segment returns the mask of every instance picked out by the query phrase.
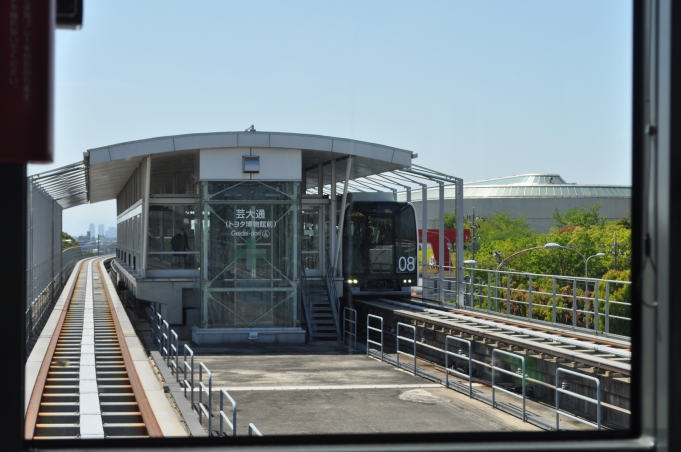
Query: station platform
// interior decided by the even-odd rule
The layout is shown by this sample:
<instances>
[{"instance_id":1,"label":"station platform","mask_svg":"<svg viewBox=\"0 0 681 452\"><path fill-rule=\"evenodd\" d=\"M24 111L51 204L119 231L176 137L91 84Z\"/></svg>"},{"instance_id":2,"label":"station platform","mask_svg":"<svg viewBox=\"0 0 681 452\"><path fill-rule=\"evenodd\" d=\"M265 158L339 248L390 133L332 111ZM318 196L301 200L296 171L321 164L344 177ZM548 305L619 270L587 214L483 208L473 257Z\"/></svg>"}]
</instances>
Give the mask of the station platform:
<instances>
[{"instance_id":1,"label":"station platform","mask_svg":"<svg viewBox=\"0 0 681 452\"><path fill-rule=\"evenodd\" d=\"M304 345L234 347L217 350L195 350L195 362L202 361L213 373L213 391L225 388L237 402L239 416L252 422L266 435L390 433L472 432L489 431L538 431L538 428L442 386L359 353L352 352L347 346L321 342ZM241 422L237 428L238 435L247 435L247 424ZM214 407L220 403L217 393L212 401Z\"/></svg>"}]
</instances>

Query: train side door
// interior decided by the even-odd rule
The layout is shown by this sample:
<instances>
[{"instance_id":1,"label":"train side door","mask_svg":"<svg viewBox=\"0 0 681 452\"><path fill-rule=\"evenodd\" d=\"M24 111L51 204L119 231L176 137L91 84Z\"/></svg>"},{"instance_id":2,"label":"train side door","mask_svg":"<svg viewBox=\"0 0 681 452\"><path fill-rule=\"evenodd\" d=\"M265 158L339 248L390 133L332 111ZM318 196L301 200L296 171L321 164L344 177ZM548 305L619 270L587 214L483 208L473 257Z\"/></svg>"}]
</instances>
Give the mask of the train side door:
<instances>
[{"instance_id":1,"label":"train side door","mask_svg":"<svg viewBox=\"0 0 681 452\"><path fill-rule=\"evenodd\" d=\"M326 260L325 252L326 248L325 239L325 206L321 205L302 205L301 222L302 226L301 251L301 256L305 270L306 276L322 276Z\"/></svg>"}]
</instances>

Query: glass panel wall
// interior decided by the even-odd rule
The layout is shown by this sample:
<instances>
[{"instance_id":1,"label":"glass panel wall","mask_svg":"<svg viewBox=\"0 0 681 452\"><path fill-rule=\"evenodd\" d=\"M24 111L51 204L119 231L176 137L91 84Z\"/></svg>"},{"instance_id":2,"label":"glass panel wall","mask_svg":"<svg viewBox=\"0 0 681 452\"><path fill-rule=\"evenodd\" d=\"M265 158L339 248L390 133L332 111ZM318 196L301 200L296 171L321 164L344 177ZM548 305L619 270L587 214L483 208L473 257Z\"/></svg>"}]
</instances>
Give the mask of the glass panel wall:
<instances>
[{"instance_id":1,"label":"glass panel wall","mask_svg":"<svg viewBox=\"0 0 681 452\"><path fill-rule=\"evenodd\" d=\"M157 270L162 269L196 269L198 265L199 250L196 238L197 225L196 212L198 206L194 204L150 204L149 209L148 254L147 269Z\"/></svg>"},{"instance_id":2,"label":"glass panel wall","mask_svg":"<svg viewBox=\"0 0 681 452\"><path fill-rule=\"evenodd\" d=\"M118 216L117 220L118 250L118 257L123 260L126 264L134 270L138 270L139 257L141 253L142 246L141 241L142 237L141 233L142 227L142 207L139 203L136 207L129 209L124 213Z\"/></svg>"},{"instance_id":3,"label":"glass panel wall","mask_svg":"<svg viewBox=\"0 0 681 452\"><path fill-rule=\"evenodd\" d=\"M300 182L272 182L245 181L241 182L201 182L201 239L203 251L200 268L202 294L201 313L201 328L237 328L300 327L298 290L299 278L300 238Z\"/></svg>"}]
</instances>

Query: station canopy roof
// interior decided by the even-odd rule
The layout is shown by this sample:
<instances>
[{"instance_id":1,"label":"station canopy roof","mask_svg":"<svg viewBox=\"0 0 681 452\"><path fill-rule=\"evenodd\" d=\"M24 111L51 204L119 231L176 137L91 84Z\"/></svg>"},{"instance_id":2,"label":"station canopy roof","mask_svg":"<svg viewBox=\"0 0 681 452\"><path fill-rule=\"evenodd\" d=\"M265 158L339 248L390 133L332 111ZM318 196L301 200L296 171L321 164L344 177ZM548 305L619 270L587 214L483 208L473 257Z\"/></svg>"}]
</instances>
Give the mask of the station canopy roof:
<instances>
[{"instance_id":1,"label":"station canopy roof","mask_svg":"<svg viewBox=\"0 0 681 452\"><path fill-rule=\"evenodd\" d=\"M84 162L79 162L42 173L29 176L30 181L54 200L64 209L88 203L87 194L87 169Z\"/></svg>"},{"instance_id":2,"label":"station canopy roof","mask_svg":"<svg viewBox=\"0 0 681 452\"><path fill-rule=\"evenodd\" d=\"M423 182L456 183L461 179L411 164L416 155L410 151L388 146L348 139L316 135L273 132L255 132L245 131L192 134L160 137L116 144L88 150L84 155L84 161L33 176L29 178L64 208L115 199L144 157L156 155L160 158L166 159L175 153L179 156L188 152L204 149L247 147L268 148L300 149L302 153L302 166L307 194L319 194L319 165L322 164L322 192L328 195L331 191L331 161L336 159L336 177L337 189L342 189L350 156L352 160L348 189L352 191L397 191L408 186L420 186Z\"/></svg>"}]
</instances>

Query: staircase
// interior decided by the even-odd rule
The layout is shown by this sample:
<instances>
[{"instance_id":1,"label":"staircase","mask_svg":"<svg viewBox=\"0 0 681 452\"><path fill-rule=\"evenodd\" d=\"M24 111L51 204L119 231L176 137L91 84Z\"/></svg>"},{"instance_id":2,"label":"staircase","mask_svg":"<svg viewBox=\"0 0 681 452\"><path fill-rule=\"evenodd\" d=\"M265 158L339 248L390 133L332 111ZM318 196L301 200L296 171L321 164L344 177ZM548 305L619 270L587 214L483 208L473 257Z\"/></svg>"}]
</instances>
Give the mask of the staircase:
<instances>
[{"instance_id":1,"label":"staircase","mask_svg":"<svg viewBox=\"0 0 681 452\"><path fill-rule=\"evenodd\" d=\"M339 336L335 324L334 316L331 303L325 280L315 280L307 279L311 316L309 328L310 340L339 340Z\"/></svg>"}]
</instances>

